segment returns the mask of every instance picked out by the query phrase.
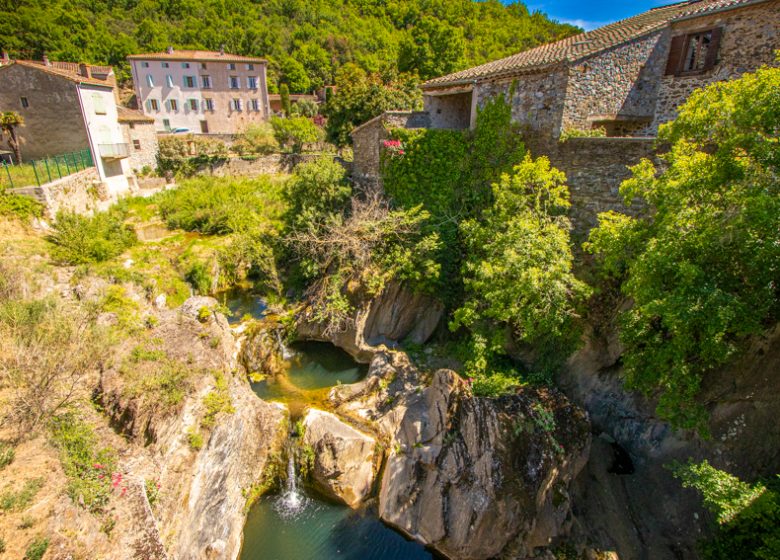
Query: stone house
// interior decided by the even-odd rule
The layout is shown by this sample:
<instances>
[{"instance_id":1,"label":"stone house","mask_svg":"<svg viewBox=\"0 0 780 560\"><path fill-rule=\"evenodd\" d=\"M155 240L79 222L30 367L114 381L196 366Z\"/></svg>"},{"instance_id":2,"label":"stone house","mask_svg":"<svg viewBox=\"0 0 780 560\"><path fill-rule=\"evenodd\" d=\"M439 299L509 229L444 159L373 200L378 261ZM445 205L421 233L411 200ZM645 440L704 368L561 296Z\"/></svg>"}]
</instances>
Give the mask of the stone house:
<instances>
[{"instance_id":1,"label":"stone house","mask_svg":"<svg viewBox=\"0 0 780 560\"><path fill-rule=\"evenodd\" d=\"M627 211L617 190L629 173L628 166L656 155L655 138L659 125L674 118L678 106L697 88L775 63L775 51L780 49L780 0L690 0L648 11L628 19L476 67L430 80L421 85L425 111L421 114L385 114L353 130L355 179L367 183L379 183L381 142L388 137L387 128L402 126L413 128L466 129L475 126L478 108L497 94L504 94L511 102L513 119L522 127L526 143L534 156L547 155L553 164L566 173L571 194L574 228L582 234L597 222L597 213L609 210ZM602 127L606 130L606 138L573 138L560 143L561 134L568 129L588 130ZM405 118L414 124L397 124Z\"/></svg>"},{"instance_id":2,"label":"stone house","mask_svg":"<svg viewBox=\"0 0 780 560\"><path fill-rule=\"evenodd\" d=\"M157 165L158 140L155 128L154 118L144 115L141 111L118 107L118 120L121 127L125 142L128 146L128 163L131 169L136 173L145 168L155 169Z\"/></svg>"},{"instance_id":3,"label":"stone house","mask_svg":"<svg viewBox=\"0 0 780 560\"><path fill-rule=\"evenodd\" d=\"M46 58L42 61L12 61L5 58L0 69L0 108L17 112L24 118L25 124L17 129L22 153L25 159L36 159L89 149L91 153L98 179L108 196L118 196L128 191L133 178L127 161L128 151L119 123L113 72L109 69L82 64L49 62Z\"/></svg>"},{"instance_id":4,"label":"stone house","mask_svg":"<svg viewBox=\"0 0 780 560\"><path fill-rule=\"evenodd\" d=\"M177 51L170 47L166 52L132 55L128 57L139 107L144 114L153 118L157 132L168 132L181 129L197 134L237 134L253 123L266 121L271 114L266 75L267 61L261 58L241 56L221 52L187 50Z\"/></svg>"}]
</instances>

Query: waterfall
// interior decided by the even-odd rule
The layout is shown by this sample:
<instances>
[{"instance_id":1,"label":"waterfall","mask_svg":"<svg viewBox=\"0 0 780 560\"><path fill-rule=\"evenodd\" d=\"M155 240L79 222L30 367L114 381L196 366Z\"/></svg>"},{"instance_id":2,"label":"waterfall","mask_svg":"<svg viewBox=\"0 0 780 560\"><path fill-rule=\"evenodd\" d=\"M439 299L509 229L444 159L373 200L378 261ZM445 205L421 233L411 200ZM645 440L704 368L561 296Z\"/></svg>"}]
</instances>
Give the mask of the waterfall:
<instances>
[{"instance_id":1,"label":"waterfall","mask_svg":"<svg viewBox=\"0 0 780 560\"><path fill-rule=\"evenodd\" d=\"M281 330L275 330L276 338L284 360L289 360L294 356L294 352L293 352L285 345L281 335Z\"/></svg>"},{"instance_id":2,"label":"waterfall","mask_svg":"<svg viewBox=\"0 0 780 560\"><path fill-rule=\"evenodd\" d=\"M277 500L275 504L275 508L280 517L287 519L294 519L306 509L309 501L303 493L298 490L295 454L295 445L291 443L287 446L288 456L286 490Z\"/></svg>"}]
</instances>

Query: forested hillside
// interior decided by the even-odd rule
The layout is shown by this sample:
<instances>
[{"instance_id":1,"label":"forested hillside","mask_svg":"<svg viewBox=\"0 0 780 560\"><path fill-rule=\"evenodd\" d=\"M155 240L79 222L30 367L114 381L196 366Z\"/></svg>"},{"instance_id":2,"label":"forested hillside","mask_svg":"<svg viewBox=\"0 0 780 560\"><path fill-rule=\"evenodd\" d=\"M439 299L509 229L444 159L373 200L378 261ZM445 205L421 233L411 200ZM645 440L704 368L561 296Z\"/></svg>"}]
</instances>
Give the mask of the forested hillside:
<instances>
[{"instance_id":1,"label":"forested hillside","mask_svg":"<svg viewBox=\"0 0 780 560\"><path fill-rule=\"evenodd\" d=\"M127 76L126 56L132 53L163 50L168 46L217 50L222 45L231 53L262 56L270 59L273 88L280 79L288 83L292 92L304 92L333 82L335 71L349 61L372 73L393 74L397 72L417 73L422 80L501 57L577 32L574 27L553 22L541 13L530 13L523 3L504 5L497 0L478 2L470 0L55 0L0 0L0 46L17 58L40 58L44 50L53 59L116 65L122 78Z\"/></svg>"}]
</instances>

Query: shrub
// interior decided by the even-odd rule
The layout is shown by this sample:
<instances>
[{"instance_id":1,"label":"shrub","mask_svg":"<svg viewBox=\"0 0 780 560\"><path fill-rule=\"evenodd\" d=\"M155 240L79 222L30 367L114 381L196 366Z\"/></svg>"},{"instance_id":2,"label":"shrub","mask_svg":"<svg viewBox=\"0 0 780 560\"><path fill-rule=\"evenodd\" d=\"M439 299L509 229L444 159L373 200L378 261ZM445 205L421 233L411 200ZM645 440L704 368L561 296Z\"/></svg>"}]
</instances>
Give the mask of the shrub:
<instances>
[{"instance_id":1,"label":"shrub","mask_svg":"<svg viewBox=\"0 0 780 560\"><path fill-rule=\"evenodd\" d=\"M306 117L292 117L284 118L274 117L270 120L274 131L274 135L279 145L284 148L289 149L294 153L299 153L303 151L305 145L319 142L324 139L324 132L321 128L317 127L311 119Z\"/></svg>"},{"instance_id":2,"label":"shrub","mask_svg":"<svg viewBox=\"0 0 780 560\"><path fill-rule=\"evenodd\" d=\"M204 439L201 433L193 426L188 429L187 433L188 439L188 443L191 448L196 451L201 450L204 444Z\"/></svg>"},{"instance_id":3,"label":"shrub","mask_svg":"<svg viewBox=\"0 0 780 560\"><path fill-rule=\"evenodd\" d=\"M160 362L155 362L154 368L142 367L131 367L126 364L122 368L122 372L128 381L124 391L130 398L148 396L150 405L164 410L174 408L182 402L190 389L192 372L186 365L171 359L167 359Z\"/></svg>"},{"instance_id":4,"label":"shrub","mask_svg":"<svg viewBox=\"0 0 780 560\"><path fill-rule=\"evenodd\" d=\"M206 411L202 423L203 426L210 427L214 425L216 416L220 413L232 414L235 410L231 401L227 381L222 372L215 372L215 388L204 397L204 404Z\"/></svg>"},{"instance_id":5,"label":"shrub","mask_svg":"<svg viewBox=\"0 0 780 560\"><path fill-rule=\"evenodd\" d=\"M345 168L328 156L323 156L312 162L302 163L296 167L293 176L284 187L283 195L288 207L284 219L288 231L309 229L338 220L345 210L352 191L346 181Z\"/></svg>"},{"instance_id":6,"label":"shrub","mask_svg":"<svg viewBox=\"0 0 780 560\"><path fill-rule=\"evenodd\" d=\"M150 506L154 506L157 501L159 497L160 485L158 481L149 479L145 479L144 484L144 488L147 498L149 502Z\"/></svg>"},{"instance_id":7,"label":"shrub","mask_svg":"<svg viewBox=\"0 0 780 560\"><path fill-rule=\"evenodd\" d=\"M237 137L233 144L232 148L241 155L250 154L270 154L279 151L280 147L276 139L273 127L268 123L250 124L245 131Z\"/></svg>"},{"instance_id":8,"label":"shrub","mask_svg":"<svg viewBox=\"0 0 780 560\"><path fill-rule=\"evenodd\" d=\"M568 128L564 128L561 133L559 140L562 144L563 143L572 138L590 138L607 137L607 132L605 127L597 127L595 128L588 129Z\"/></svg>"},{"instance_id":9,"label":"shrub","mask_svg":"<svg viewBox=\"0 0 780 560\"><path fill-rule=\"evenodd\" d=\"M7 466L13 462L15 455L15 451L13 447L9 444L4 442L0 442L0 470L4 469Z\"/></svg>"},{"instance_id":10,"label":"shrub","mask_svg":"<svg viewBox=\"0 0 780 560\"><path fill-rule=\"evenodd\" d=\"M226 159L228 155L228 151L224 142L206 137L189 134L185 136L168 136L159 138L159 149L157 157L158 168L159 172L169 172L187 176L193 175L201 166L212 165Z\"/></svg>"},{"instance_id":11,"label":"shrub","mask_svg":"<svg viewBox=\"0 0 780 560\"><path fill-rule=\"evenodd\" d=\"M309 118L314 118L319 112L319 105L313 100L304 98L299 100L291 109L291 114L294 116L301 116Z\"/></svg>"},{"instance_id":12,"label":"shrub","mask_svg":"<svg viewBox=\"0 0 780 560\"><path fill-rule=\"evenodd\" d=\"M0 184L0 216L15 216L24 220L28 220L35 217L43 217L44 206L36 200L30 197L6 192L4 187Z\"/></svg>"},{"instance_id":13,"label":"shrub","mask_svg":"<svg viewBox=\"0 0 780 560\"><path fill-rule=\"evenodd\" d=\"M83 264L106 261L121 254L137 242L137 238L132 228L124 223L124 212L117 210L98 213L91 217L65 212L58 213L56 221L53 225L53 232L46 238L53 246L51 254L56 261L68 264Z\"/></svg>"},{"instance_id":14,"label":"shrub","mask_svg":"<svg viewBox=\"0 0 780 560\"><path fill-rule=\"evenodd\" d=\"M780 87L780 68L765 68L732 81L717 83L694 93L680 109L678 119L661 127L658 137L672 146L662 157L666 165L661 172L647 159L632 168L633 176L620 189L627 202L640 197L653 209L642 218L633 218L613 213L599 215L599 227L591 232L586 249L595 254L604 278L620 283L623 294L634 302L631 309L620 314L620 338L625 348L623 362L627 386L658 398L658 414L676 427L700 429L706 435L706 410L697 400L704 376L736 357L749 338L775 323L780 315L780 209L780 144L776 141L780 118L776 102Z\"/></svg>"},{"instance_id":15,"label":"shrub","mask_svg":"<svg viewBox=\"0 0 780 560\"><path fill-rule=\"evenodd\" d=\"M75 503L84 505L87 510L93 513L102 512L108 503L111 491L111 475L116 469L116 452L109 447L99 448L98 439L90 426L74 414L66 414L54 418L51 425L51 432L54 443L60 450L61 463L68 479L67 490L68 494Z\"/></svg>"},{"instance_id":16,"label":"shrub","mask_svg":"<svg viewBox=\"0 0 780 560\"><path fill-rule=\"evenodd\" d=\"M777 488L780 484L776 483L773 489L762 483L750 485L727 473L714 468L706 461L699 464L690 461L686 464L674 463L670 467L675 477L681 480L684 487L694 488L702 495L705 507L716 516L718 526L712 539L702 543L702 556L708 560L730 560L736 558L744 559L769 560L780 558L780 495Z\"/></svg>"},{"instance_id":17,"label":"shrub","mask_svg":"<svg viewBox=\"0 0 780 560\"><path fill-rule=\"evenodd\" d=\"M44 537L38 537L29 544L25 552L24 560L41 560L49 547L49 539Z\"/></svg>"}]
</instances>

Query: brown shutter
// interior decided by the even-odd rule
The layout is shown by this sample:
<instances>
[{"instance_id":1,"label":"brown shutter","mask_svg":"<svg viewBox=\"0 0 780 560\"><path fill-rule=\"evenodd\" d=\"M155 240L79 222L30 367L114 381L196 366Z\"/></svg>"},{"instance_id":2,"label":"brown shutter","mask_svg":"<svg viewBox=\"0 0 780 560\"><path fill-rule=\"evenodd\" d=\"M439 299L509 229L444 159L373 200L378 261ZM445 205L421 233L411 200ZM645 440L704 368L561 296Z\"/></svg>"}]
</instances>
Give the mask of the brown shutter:
<instances>
[{"instance_id":1,"label":"brown shutter","mask_svg":"<svg viewBox=\"0 0 780 560\"><path fill-rule=\"evenodd\" d=\"M680 68L686 36L684 35L680 35L672 38L669 52L669 56L665 72L666 75L672 75L677 74Z\"/></svg>"},{"instance_id":2,"label":"brown shutter","mask_svg":"<svg viewBox=\"0 0 780 560\"><path fill-rule=\"evenodd\" d=\"M722 27L712 29L711 41L708 49L704 67L704 71L708 70L714 67L717 61L718 51L723 29Z\"/></svg>"}]
</instances>

